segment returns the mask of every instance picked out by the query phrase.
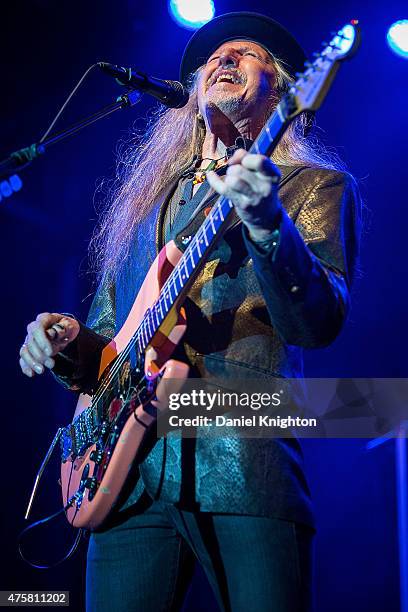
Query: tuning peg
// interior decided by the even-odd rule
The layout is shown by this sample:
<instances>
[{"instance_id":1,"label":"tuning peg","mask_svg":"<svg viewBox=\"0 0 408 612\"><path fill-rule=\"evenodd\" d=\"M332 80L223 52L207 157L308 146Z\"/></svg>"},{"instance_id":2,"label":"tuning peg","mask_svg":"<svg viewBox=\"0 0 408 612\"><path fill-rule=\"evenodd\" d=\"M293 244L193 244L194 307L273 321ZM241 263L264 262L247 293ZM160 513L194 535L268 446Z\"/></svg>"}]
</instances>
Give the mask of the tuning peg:
<instances>
[{"instance_id":1,"label":"tuning peg","mask_svg":"<svg viewBox=\"0 0 408 612\"><path fill-rule=\"evenodd\" d=\"M312 56L316 58L316 59L321 57L322 54L319 52L314 52L313 51Z\"/></svg>"},{"instance_id":2,"label":"tuning peg","mask_svg":"<svg viewBox=\"0 0 408 612\"><path fill-rule=\"evenodd\" d=\"M313 67L313 64L311 62L307 61L305 61L304 64L305 68L308 69Z\"/></svg>"},{"instance_id":3,"label":"tuning peg","mask_svg":"<svg viewBox=\"0 0 408 612\"><path fill-rule=\"evenodd\" d=\"M303 80L303 82L307 82L309 80L309 76L311 76L304 73L300 73L298 78Z\"/></svg>"}]
</instances>

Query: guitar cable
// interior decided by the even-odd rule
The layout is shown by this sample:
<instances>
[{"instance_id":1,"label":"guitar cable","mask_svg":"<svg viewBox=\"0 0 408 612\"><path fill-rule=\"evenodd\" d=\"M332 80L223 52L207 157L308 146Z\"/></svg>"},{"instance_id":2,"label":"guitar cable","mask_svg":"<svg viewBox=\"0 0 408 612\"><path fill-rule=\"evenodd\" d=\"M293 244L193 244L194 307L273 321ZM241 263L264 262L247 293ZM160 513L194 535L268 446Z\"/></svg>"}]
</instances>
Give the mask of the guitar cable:
<instances>
[{"instance_id":1,"label":"guitar cable","mask_svg":"<svg viewBox=\"0 0 408 612\"><path fill-rule=\"evenodd\" d=\"M71 547L65 556L53 563L47 564L38 564L27 558L23 552L22 547L22 541L25 534L34 528L47 522L55 518L67 510L72 504L73 500L72 497L67 505L48 517L41 519L24 528L20 533L18 537L18 551L21 558L32 567L39 569L51 569L61 564L72 557L72 556L77 549L85 530L81 529L78 532Z\"/></svg>"},{"instance_id":2,"label":"guitar cable","mask_svg":"<svg viewBox=\"0 0 408 612\"><path fill-rule=\"evenodd\" d=\"M53 563L44 565L36 563L27 558L22 549L22 540L25 535L34 528L50 521L66 511L75 502L80 491L79 490L69 499L64 507L49 516L39 520L29 525L19 533L17 541L19 554L22 559L32 567L39 569L50 569L59 565L70 558L77 549L85 530L80 528L71 547L65 556ZM33 503L39 484L41 478L62 433L63 428L58 428L57 432L48 450L37 474L26 512L24 517L26 521L30 514Z\"/></svg>"}]
</instances>

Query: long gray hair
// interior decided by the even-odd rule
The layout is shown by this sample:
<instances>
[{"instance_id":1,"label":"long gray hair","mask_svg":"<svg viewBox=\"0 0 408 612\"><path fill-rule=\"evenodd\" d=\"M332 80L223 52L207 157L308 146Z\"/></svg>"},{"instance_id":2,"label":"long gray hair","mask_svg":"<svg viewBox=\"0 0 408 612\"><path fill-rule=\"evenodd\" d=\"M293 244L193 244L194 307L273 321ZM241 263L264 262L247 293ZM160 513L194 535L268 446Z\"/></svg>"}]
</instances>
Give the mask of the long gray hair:
<instances>
[{"instance_id":1,"label":"long gray hair","mask_svg":"<svg viewBox=\"0 0 408 612\"><path fill-rule=\"evenodd\" d=\"M192 77L190 84L190 97L188 103L181 109L168 109L161 106L155 111L142 135L135 133L119 152L115 179L106 199L104 211L90 244L91 265L100 278L106 275L114 278L122 263L129 255L133 235L138 224L149 212L160 193L179 177L181 169L189 165L195 156L200 154L205 135L205 125L197 119L198 109L197 82L201 67ZM305 136L307 119L302 113L289 126L272 155L272 160L279 165L320 167L336 169L344 169L336 154L328 151L315 136ZM277 86L270 106L269 115L293 81L279 60L272 58L277 78Z\"/></svg>"}]
</instances>

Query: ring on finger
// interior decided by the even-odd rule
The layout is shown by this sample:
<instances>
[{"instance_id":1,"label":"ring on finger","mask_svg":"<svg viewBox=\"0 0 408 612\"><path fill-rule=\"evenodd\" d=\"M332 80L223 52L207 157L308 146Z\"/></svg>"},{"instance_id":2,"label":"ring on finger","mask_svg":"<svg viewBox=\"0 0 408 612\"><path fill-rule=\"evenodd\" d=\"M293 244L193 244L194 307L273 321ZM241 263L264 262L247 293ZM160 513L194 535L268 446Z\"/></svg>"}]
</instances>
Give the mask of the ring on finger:
<instances>
[{"instance_id":1,"label":"ring on finger","mask_svg":"<svg viewBox=\"0 0 408 612\"><path fill-rule=\"evenodd\" d=\"M51 329L55 329L54 330L57 334L65 331L65 327L61 324L60 323L56 323L51 326Z\"/></svg>"}]
</instances>

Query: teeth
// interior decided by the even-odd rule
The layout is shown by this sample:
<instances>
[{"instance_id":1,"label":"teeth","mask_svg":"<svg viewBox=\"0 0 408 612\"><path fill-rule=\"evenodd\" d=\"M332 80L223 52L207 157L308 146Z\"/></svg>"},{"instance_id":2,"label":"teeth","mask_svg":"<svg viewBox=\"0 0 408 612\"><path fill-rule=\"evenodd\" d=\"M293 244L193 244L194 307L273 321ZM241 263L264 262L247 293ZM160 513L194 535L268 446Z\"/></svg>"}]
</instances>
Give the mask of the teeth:
<instances>
[{"instance_id":1,"label":"teeth","mask_svg":"<svg viewBox=\"0 0 408 612\"><path fill-rule=\"evenodd\" d=\"M217 83L221 81L222 80L228 80L232 82L233 83L239 83L239 80L232 75L230 74L222 74L216 79L215 83Z\"/></svg>"}]
</instances>

